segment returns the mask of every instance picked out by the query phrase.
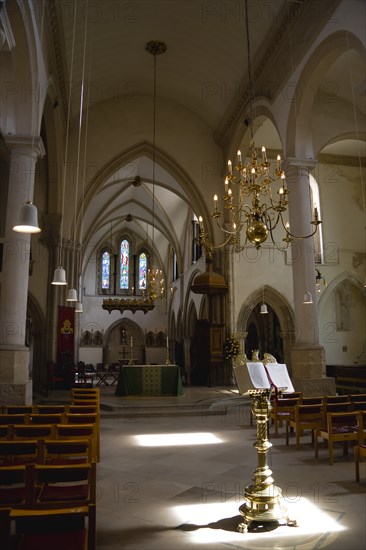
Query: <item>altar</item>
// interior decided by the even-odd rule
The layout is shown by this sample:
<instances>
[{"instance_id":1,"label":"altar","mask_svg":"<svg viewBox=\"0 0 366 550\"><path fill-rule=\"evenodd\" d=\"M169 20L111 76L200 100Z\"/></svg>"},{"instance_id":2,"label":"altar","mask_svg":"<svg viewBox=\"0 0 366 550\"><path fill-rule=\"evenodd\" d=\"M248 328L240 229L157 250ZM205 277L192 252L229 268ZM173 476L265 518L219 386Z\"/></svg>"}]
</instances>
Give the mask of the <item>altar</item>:
<instances>
[{"instance_id":1,"label":"altar","mask_svg":"<svg viewBox=\"0 0 366 550\"><path fill-rule=\"evenodd\" d=\"M130 366L121 365L116 392L116 396L125 396L129 395L138 396L155 396L174 395L178 396L184 394L180 371L180 367L176 365L128 365Z\"/></svg>"}]
</instances>

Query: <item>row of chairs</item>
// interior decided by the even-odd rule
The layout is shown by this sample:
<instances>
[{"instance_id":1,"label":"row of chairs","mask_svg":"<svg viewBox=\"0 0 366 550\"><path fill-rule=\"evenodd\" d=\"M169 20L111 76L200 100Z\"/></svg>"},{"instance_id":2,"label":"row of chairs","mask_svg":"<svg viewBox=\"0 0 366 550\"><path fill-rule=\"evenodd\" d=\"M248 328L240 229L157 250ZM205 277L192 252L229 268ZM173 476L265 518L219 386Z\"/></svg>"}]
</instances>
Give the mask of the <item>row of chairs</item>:
<instances>
[{"instance_id":1,"label":"row of chairs","mask_svg":"<svg viewBox=\"0 0 366 550\"><path fill-rule=\"evenodd\" d=\"M68 548L87 550L96 550L96 462L82 464L64 465L29 464L21 466L0 467L0 478L1 494L4 496L8 486L7 503L0 508L0 544L2 549L10 549L15 547L22 550L32 550Z\"/></svg>"},{"instance_id":2,"label":"row of chairs","mask_svg":"<svg viewBox=\"0 0 366 550\"><path fill-rule=\"evenodd\" d=\"M71 396L71 405L63 411L48 410L26 411L30 424L0 424L0 433L5 437L0 443L0 459L4 462L0 467L0 548L6 550L43 550L47 549L60 550L65 548L85 550L95 550L96 544L96 461L99 457L99 420L100 402L99 391L87 392L78 388ZM74 406L93 406L95 410L82 411L92 416L93 422L77 424L71 422L63 424L54 424L32 423L33 417L52 415L48 420L54 420L54 414L62 414L64 419L72 420ZM13 415L7 414L7 421Z\"/></svg>"},{"instance_id":3,"label":"row of chairs","mask_svg":"<svg viewBox=\"0 0 366 550\"><path fill-rule=\"evenodd\" d=\"M100 458L100 443L99 420L95 417L77 415L77 417L68 418L66 423L58 422L54 419L48 422L37 424L32 424L22 423L14 424L14 419L11 414L6 420L11 423L0 425L0 443L9 440L37 440L56 439L60 440L71 439L90 439L92 447L92 452L93 460L99 462Z\"/></svg>"},{"instance_id":4,"label":"row of chairs","mask_svg":"<svg viewBox=\"0 0 366 550\"><path fill-rule=\"evenodd\" d=\"M57 414L80 413L95 413L99 412L98 408L96 404L86 405L84 403L76 405L70 404L48 405L14 406L4 406L0 407L0 414L26 414L30 415L45 414Z\"/></svg>"},{"instance_id":5,"label":"row of chairs","mask_svg":"<svg viewBox=\"0 0 366 550\"><path fill-rule=\"evenodd\" d=\"M270 418L274 427L274 434L276 438L279 434L279 428L288 420L294 420L295 412L296 405L307 405L320 406L322 409L324 423L326 422L326 412L349 412L361 410L366 410L366 394L357 394L336 396L303 397L300 392L295 392L290 394L285 394L285 397L272 400L272 408L270 412Z\"/></svg>"},{"instance_id":6,"label":"row of chairs","mask_svg":"<svg viewBox=\"0 0 366 550\"><path fill-rule=\"evenodd\" d=\"M90 463L94 461L92 440L88 439L50 439L26 440L12 440L0 441L0 467L9 466L22 465L30 463L41 464L62 464L85 463Z\"/></svg>"}]
</instances>

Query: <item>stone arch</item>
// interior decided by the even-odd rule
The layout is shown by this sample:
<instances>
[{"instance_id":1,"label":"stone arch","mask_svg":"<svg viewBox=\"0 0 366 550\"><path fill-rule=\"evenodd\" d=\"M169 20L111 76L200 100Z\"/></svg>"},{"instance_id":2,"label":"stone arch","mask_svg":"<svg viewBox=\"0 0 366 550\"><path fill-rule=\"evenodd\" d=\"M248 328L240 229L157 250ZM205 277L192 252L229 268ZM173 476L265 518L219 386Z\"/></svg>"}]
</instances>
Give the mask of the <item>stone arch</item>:
<instances>
[{"instance_id":1,"label":"stone arch","mask_svg":"<svg viewBox=\"0 0 366 550\"><path fill-rule=\"evenodd\" d=\"M31 377L33 380L33 393L39 394L47 390L47 367L46 348L44 336L46 323L44 315L38 302L32 294L28 292L27 313L25 343L29 348L30 356L30 363L29 365Z\"/></svg>"},{"instance_id":2,"label":"stone arch","mask_svg":"<svg viewBox=\"0 0 366 550\"><path fill-rule=\"evenodd\" d=\"M255 120L262 119L268 118L274 127L280 141L283 145L284 140L281 135L281 131L278 123L271 109L271 105L261 97L254 100L253 107L254 118L253 123L254 138L255 142L256 125ZM237 126L230 143L228 151L228 158L235 158L240 145L247 135L248 148L249 148L250 138L251 140L249 127L244 126L241 119L240 122ZM255 143L257 147L267 144L263 143Z\"/></svg>"},{"instance_id":3,"label":"stone arch","mask_svg":"<svg viewBox=\"0 0 366 550\"><path fill-rule=\"evenodd\" d=\"M136 354L136 359L140 362L145 362L144 354L145 346L145 335L143 329L134 321L126 317L122 317L118 320L113 322L106 330L103 337L103 345L105 354L110 355L106 362L117 362L117 353L122 344L120 342L116 333L116 329L124 327L127 334L127 338L124 350L120 350L125 353L129 353L130 342L129 338L133 336L133 344L134 354Z\"/></svg>"},{"instance_id":4,"label":"stone arch","mask_svg":"<svg viewBox=\"0 0 366 550\"><path fill-rule=\"evenodd\" d=\"M186 290L184 298L183 314L183 318L184 334L188 336L187 327L188 312L192 301L192 295L190 289L193 283L196 276L202 272L200 270L196 268L191 273L186 285Z\"/></svg>"},{"instance_id":5,"label":"stone arch","mask_svg":"<svg viewBox=\"0 0 366 550\"><path fill-rule=\"evenodd\" d=\"M290 305L287 301L285 297L272 287L266 285L250 294L242 304L238 317L236 327L237 333L241 334L245 337L249 328L248 323L252 312L262 304L264 297L264 302L271 307L278 319L280 327L280 334L283 344L284 359L290 371L291 368L291 352L295 338L295 324L293 311Z\"/></svg>"},{"instance_id":6,"label":"stone arch","mask_svg":"<svg viewBox=\"0 0 366 550\"><path fill-rule=\"evenodd\" d=\"M327 364L334 364L338 363L349 364L366 363L366 342L365 338L366 328L366 298L363 284L357 277L346 271L341 273L330 282L319 297L320 341L325 350Z\"/></svg>"},{"instance_id":7,"label":"stone arch","mask_svg":"<svg viewBox=\"0 0 366 550\"><path fill-rule=\"evenodd\" d=\"M319 151L314 151L314 146L309 113L311 113L313 104L315 100L314 90L319 78L332 63L341 55L347 51L353 49L363 57L365 56L365 50L360 40L354 35L346 31L338 31L329 36L314 50L302 72L293 94L297 94L296 101L292 101L288 120L288 124L286 138L286 153L288 157L315 159ZM350 121L346 127L350 127Z\"/></svg>"},{"instance_id":8,"label":"stone arch","mask_svg":"<svg viewBox=\"0 0 366 550\"><path fill-rule=\"evenodd\" d=\"M83 204L84 211L87 211L91 201L96 194L103 183L122 166L131 163L141 156L145 156L151 160L155 157L155 162L165 170L176 180L186 193L186 198L182 196L182 200L188 200L191 205L195 205L194 210L200 212L207 222L207 229L212 235L212 223L210 213L203 197L195 184L188 175L183 168L178 165L170 156L157 147L155 147L155 154L152 145L149 141L143 141L133 145L113 158L108 160L105 164L95 175L90 182L85 190ZM76 233L78 239L80 236L83 224L81 202L81 197L77 208ZM178 265L183 265L183 254L181 250L180 243L172 241L172 245L176 252L178 260ZM85 235L84 240L88 240L88 235ZM165 232L168 233L168 228L164 228ZM75 220L73 220L72 227L74 226Z\"/></svg>"}]
</instances>

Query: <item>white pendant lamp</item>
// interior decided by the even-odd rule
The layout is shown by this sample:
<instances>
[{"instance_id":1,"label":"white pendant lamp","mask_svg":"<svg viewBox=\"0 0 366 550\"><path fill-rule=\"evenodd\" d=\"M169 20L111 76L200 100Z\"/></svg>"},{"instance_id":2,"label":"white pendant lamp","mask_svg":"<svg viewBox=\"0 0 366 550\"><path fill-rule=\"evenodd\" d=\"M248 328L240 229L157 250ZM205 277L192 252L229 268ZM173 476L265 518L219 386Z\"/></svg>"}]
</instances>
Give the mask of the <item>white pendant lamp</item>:
<instances>
[{"instance_id":1,"label":"white pendant lamp","mask_svg":"<svg viewBox=\"0 0 366 550\"><path fill-rule=\"evenodd\" d=\"M54 272L54 276L53 280L51 284L56 285L67 285L66 277L66 273L62 266L58 266L55 270Z\"/></svg>"},{"instance_id":2,"label":"white pendant lamp","mask_svg":"<svg viewBox=\"0 0 366 550\"><path fill-rule=\"evenodd\" d=\"M72 288L68 290L68 294L66 300L69 302L76 302L78 301L77 290L73 288Z\"/></svg>"},{"instance_id":3,"label":"white pendant lamp","mask_svg":"<svg viewBox=\"0 0 366 550\"><path fill-rule=\"evenodd\" d=\"M303 303L306 304L312 304L313 302L312 295L310 291L307 291L306 293L305 291Z\"/></svg>"},{"instance_id":4,"label":"white pendant lamp","mask_svg":"<svg viewBox=\"0 0 366 550\"><path fill-rule=\"evenodd\" d=\"M75 312L82 313L83 311L83 307L82 302L77 302L76 301Z\"/></svg>"},{"instance_id":5,"label":"white pendant lamp","mask_svg":"<svg viewBox=\"0 0 366 550\"><path fill-rule=\"evenodd\" d=\"M268 311L266 303L265 305L264 296L264 286L263 288L263 302L260 309L260 314L268 314Z\"/></svg>"},{"instance_id":6,"label":"white pendant lamp","mask_svg":"<svg viewBox=\"0 0 366 550\"><path fill-rule=\"evenodd\" d=\"M17 232L24 233L40 233L41 229L38 224L38 214L36 206L30 201L27 201L21 208L19 214L19 218L18 223L12 229Z\"/></svg>"}]
</instances>

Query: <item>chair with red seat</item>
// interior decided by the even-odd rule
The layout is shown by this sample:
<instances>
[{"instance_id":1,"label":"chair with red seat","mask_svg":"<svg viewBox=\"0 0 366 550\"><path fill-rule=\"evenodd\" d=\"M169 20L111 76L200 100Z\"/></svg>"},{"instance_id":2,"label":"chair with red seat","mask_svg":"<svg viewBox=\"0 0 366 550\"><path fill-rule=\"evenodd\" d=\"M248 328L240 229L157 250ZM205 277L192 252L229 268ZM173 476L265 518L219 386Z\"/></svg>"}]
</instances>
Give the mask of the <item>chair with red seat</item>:
<instances>
[{"instance_id":1,"label":"chair with red seat","mask_svg":"<svg viewBox=\"0 0 366 550\"><path fill-rule=\"evenodd\" d=\"M39 461L39 450L37 445L37 441L33 440L16 441L10 440L0 441L0 465L3 466L17 465L26 464L30 462L35 462Z\"/></svg>"},{"instance_id":2,"label":"chair with red seat","mask_svg":"<svg viewBox=\"0 0 366 550\"><path fill-rule=\"evenodd\" d=\"M39 441L40 451L40 455L42 458L42 462L46 464L66 464L89 463L93 462L93 449L92 442L87 439L82 440L75 439L73 440L43 440Z\"/></svg>"},{"instance_id":3,"label":"chair with red seat","mask_svg":"<svg viewBox=\"0 0 366 550\"><path fill-rule=\"evenodd\" d=\"M24 464L22 465L0 466L0 509L15 506L25 505L26 499L26 469Z\"/></svg>"},{"instance_id":4,"label":"chair with red seat","mask_svg":"<svg viewBox=\"0 0 366 550\"><path fill-rule=\"evenodd\" d=\"M286 425L286 444L289 445L289 432L292 428L296 435L296 447L300 449L300 437L307 431L311 431L312 442L314 439L314 430L321 427L323 422L323 408L321 404L315 404L307 405L299 404L295 406L295 414L294 419L287 420Z\"/></svg>"},{"instance_id":5,"label":"chair with red seat","mask_svg":"<svg viewBox=\"0 0 366 550\"><path fill-rule=\"evenodd\" d=\"M348 453L348 446L349 442L360 442L361 434L360 413L356 412L328 412L326 425L320 428L314 429L315 458L318 458L318 437L328 441L329 464L333 465L333 447L335 443L343 443L343 454L345 457Z\"/></svg>"},{"instance_id":6,"label":"chair with red seat","mask_svg":"<svg viewBox=\"0 0 366 550\"><path fill-rule=\"evenodd\" d=\"M366 458L366 445L356 445L354 448L355 471L355 477L357 482L360 481L360 469L359 465L361 460Z\"/></svg>"}]
</instances>

